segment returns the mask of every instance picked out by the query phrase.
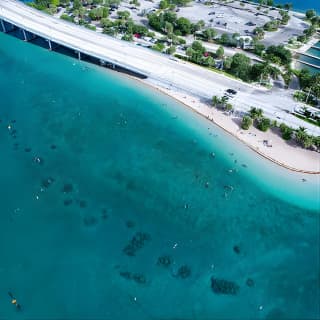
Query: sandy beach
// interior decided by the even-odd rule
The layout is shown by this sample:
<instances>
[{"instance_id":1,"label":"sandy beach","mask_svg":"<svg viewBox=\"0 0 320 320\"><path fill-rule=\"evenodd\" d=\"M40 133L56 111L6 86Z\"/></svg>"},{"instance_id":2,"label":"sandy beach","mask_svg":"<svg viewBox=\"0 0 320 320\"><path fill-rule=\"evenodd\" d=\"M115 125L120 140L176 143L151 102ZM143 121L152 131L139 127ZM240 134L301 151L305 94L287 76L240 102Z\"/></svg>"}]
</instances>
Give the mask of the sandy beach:
<instances>
[{"instance_id":1,"label":"sandy beach","mask_svg":"<svg viewBox=\"0 0 320 320\"><path fill-rule=\"evenodd\" d=\"M165 86L159 82L149 80L142 80L142 82L149 85L158 90L170 96L190 108L210 121L214 123L239 140L244 143L261 156L290 170L300 172L311 174L320 174L320 153L302 148L291 141L287 142L278 134L270 130L267 132L262 132L252 126L249 130L242 130L240 126L241 119L232 115L228 115L221 111L215 108L210 106L210 101L204 103L202 97L194 95L172 87Z\"/></svg>"}]
</instances>

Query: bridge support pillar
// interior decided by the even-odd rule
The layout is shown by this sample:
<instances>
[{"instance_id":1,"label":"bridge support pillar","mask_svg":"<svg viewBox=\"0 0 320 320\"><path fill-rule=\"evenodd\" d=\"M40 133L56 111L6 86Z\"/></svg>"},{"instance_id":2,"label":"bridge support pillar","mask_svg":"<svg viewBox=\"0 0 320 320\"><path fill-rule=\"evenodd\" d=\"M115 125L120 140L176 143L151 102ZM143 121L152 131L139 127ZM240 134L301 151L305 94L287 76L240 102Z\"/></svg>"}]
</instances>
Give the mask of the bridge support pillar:
<instances>
[{"instance_id":1,"label":"bridge support pillar","mask_svg":"<svg viewBox=\"0 0 320 320\"><path fill-rule=\"evenodd\" d=\"M78 51L78 60L81 60L81 53L82 52Z\"/></svg>"},{"instance_id":2,"label":"bridge support pillar","mask_svg":"<svg viewBox=\"0 0 320 320\"><path fill-rule=\"evenodd\" d=\"M4 22L2 19L0 20L2 29L5 34L7 32L4 24Z\"/></svg>"},{"instance_id":3,"label":"bridge support pillar","mask_svg":"<svg viewBox=\"0 0 320 320\"><path fill-rule=\"evenodd\" d=\"M49 50L52 51L52 46L50 38L49 40L48 38Z\"/></svg>"},{"instance_id":4,"label":"bridge support pillar","mask_svg":"<svg viewBox=\"0 0 320 320\"><path fill-rule=\"evenodd\" d=\"M27 35L25 30L23 28L22 31L24 37L24 41L28 41Z\"/></svg>"}]
</instances>

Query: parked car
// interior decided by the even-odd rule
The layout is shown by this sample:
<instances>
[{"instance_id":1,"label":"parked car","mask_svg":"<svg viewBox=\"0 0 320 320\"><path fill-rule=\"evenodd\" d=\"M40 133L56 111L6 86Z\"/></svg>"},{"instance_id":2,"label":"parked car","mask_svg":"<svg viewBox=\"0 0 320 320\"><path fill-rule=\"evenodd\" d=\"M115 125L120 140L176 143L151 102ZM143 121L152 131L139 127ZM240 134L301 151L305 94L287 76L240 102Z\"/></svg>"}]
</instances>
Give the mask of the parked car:
<instances>
[{"instance_id":1,"label":"parked car","mask_svg":"<svg viewBox=\"0 0 320 320\"><path fill-rule=\"evenodd\" d=\"M230 89L230 88L225 91L230 95L236 95L237 93L237 91L233 89Z\"/></svg>"}]
</instances>

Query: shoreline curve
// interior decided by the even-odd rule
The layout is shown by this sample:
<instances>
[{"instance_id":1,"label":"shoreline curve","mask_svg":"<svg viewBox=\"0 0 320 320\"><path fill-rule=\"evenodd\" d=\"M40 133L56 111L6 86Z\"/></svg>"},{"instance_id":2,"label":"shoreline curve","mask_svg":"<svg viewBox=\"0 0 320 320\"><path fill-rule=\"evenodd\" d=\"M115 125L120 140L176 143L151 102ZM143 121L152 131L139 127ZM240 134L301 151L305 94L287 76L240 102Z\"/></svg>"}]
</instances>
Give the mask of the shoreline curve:
<instances>
[{"instance_id":1,"label":"shoreline curve","mask_svg":"<svg viewBox=\"0 0 320 320\"><path fill-rule=\"evenodd\" d=\"M156 84L148 81L148 79L143 80L130 77L137 80L144 85L148 86L148 87L156 90L176 101L202 117L217 126L225 132L231 135L239 141L245 145L253 151L265 159L270 161L286 169L291 171L305 174L320 175L320 169L316 171L314 170L307 170L296 168L274 158L259 150L259 148L253 145L242 139L237 135L219 123L215 121L213 117L210 119L203 113L198 110L191 105L181 100L169 89L163 88L160 84L160 82ZM195 99L199 98L189 93L187 94ZM221 113L220 111L216 111ZM320 162L319 165L320 168Z\"/></svg>"}]
</instances>

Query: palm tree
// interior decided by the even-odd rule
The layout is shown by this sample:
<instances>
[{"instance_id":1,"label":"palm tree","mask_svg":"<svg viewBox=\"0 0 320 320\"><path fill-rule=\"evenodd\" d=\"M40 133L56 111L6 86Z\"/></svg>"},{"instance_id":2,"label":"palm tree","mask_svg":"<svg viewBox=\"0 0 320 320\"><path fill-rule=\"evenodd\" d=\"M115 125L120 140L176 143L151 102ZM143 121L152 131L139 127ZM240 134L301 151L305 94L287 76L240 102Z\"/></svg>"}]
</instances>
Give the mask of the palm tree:
<instances>
[{"instance_id":1,"label":"palm tree","mask_svg":"<svg viewBox=\"0 0 320 320\"><path fill-rule=\"evenodd\" d=\"M263 110L259 108L251 107L250 112L249 110L250 116L253 120L257 120L261 118L263 115Z\"/></svg>"},{"instance_id":2,"label":"palm tree","mask_svg":"<svg viewBox=\"0 0 320 320\"><path fill-rule=\"evenodd\" d=\"M304 143L304 142L308 136L306 130L306 128L300 126L295 132L295 138L297 142L303 145Z\"/></svg>"},{"instance_id":3,"label":"palm tree","mask_svg":"<svg viewBox=\"0 0 320 320\"><path fill-rule=\"evenodd\" d=\"M220 102L220 98L219 100L218 96L214 95L216 96L213 96L212 100L212 104L213 106L217 106Z\"/></svg>"}]
</instances>

